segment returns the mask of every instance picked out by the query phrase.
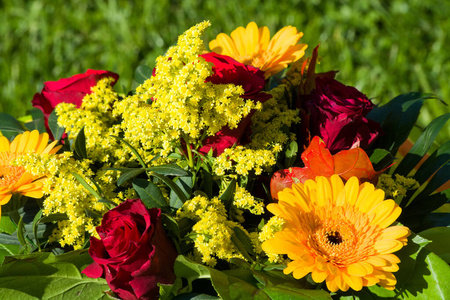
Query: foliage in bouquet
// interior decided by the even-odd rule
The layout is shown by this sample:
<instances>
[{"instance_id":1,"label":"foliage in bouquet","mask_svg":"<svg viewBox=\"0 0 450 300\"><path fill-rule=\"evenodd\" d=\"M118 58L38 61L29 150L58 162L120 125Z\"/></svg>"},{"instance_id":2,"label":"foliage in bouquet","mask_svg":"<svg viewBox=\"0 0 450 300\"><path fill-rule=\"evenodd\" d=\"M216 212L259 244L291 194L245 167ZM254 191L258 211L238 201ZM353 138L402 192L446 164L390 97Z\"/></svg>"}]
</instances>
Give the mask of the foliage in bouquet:
<instances>
[{"instance_id":1,"label":"foliage in bouquet","mask_svg":"<svg viewBox=\"0 0 450 300\"><path fill-rule=\"evenodd\" d=\"M113 89L119 75L108 71L89 70L85 73L45 84L42 92L35 94L31 116L19 121L3 113L0 120L0 204L3 212L0 221L1 292L9 297L47 298L56 297L72 298L171 299L245 299L312 298L317 299L439 297L448 297L449 251L445 243L450 218L448 213L449 143L437 145L432 142L450 116L444 114L429 125L406 153L404 149L425 100L434 101L433 96L414 93L399 96L382 106L375 106L365 94L336 80L336 71L317 73L318 46L309 58L304 57L306 45L299 42L304 33L289 25L270 38L269 30L252 22L228 35L223 33L209 43L210 53L200 37L210 24L206 21L192 27L179 37L178 42L157 59L155 69L140 65L136 71L137 89L126 94L119 94ZM28 284L31 275L36 284Z\"/></svg>"}]
</instances>

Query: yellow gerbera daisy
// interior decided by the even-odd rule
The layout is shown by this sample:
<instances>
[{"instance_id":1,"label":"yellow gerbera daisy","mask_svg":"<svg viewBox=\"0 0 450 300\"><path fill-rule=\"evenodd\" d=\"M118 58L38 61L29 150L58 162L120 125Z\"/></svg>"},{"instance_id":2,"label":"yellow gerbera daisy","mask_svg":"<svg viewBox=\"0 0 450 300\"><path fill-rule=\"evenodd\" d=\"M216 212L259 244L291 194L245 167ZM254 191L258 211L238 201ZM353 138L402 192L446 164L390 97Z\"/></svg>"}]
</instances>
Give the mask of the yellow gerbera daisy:
<instances>
[{"instance_id":1,"label":"yellow gerbera daisy","mask_svg":"<svg viewBox=\"0 0 450 300\"><path fill-rule=\"evenodd\" d=\"M46 178L41 176L37 176L27 172L23 166L15 166L11 164L14 159L22 155L32 152L39 154L55 154L62 146L54 147L57 141L48 144L49 136L47 133L38 134L40 133L36 130L30 132L28 131L15 137L11 143L6 137L0 135L0 213L1 211L1 206L9 202L13 194L18 194L34 198L41 198L43 194L42 188L43 182Z\"/></svg>"},{"instance_id":2,"label":"yellow gerbera daisy","mask_svg":"<svg viewBox=\"0 0 450 300\"><path fill-rule=\"evenodd\" d=\"M361 290L363 286L371 286L377 284L391 290L395 289L396 279L392 273L397 271L400 260L392 253L399 250L406 244L410 231L406 226L389 226L397 219L402 209L392 200L384 200L384 192L369 183L359 184L357 177L351 177L345 184L337 174L329 178L319 176L302 184L295 184L290 188L285 189L278 194L280 201L276 204L268 204L268 210L286 221L282 231L276 233L273 238L262 243L263 250L271 254L287 254L291 261L284 270L285 274L293 273L294 278L299 279L310 273L316 283L325 281L329 290L333 292L338 290L347 291L349 287L355 290Z\"/></svg>"},{"instance_id":3,"label":"yellow gerbera daisy","mask_svg":"<svg viewBox=\"0 0 450 300\"><path fill-rule=\"evenodd\" d=\"M258 28L256 22L250 22L246 28L240 26L231 33L231 37L226 34L221 33L213 40L208 44L212 52L229 56L242 63L247 65L251 65L260 69L265 72L265 77L267 78L286 68L291 63L299 59L304 55L307 44L297 44L303 35L302 31L298 33L296 28L291 26L287 26L278 31L271 40L269 29L265 26Z\"/></svg>"}]
</instances>

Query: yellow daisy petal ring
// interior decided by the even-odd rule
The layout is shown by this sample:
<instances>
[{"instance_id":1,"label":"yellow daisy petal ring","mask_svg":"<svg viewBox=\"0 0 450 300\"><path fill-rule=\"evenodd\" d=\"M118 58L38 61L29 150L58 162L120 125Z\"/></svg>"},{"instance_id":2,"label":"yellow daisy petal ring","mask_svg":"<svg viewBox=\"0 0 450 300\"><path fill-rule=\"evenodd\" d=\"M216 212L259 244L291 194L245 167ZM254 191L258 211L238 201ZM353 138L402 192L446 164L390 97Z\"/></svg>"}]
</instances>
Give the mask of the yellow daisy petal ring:
<instances>
[{"instance_id":1,"label":"yellow daisy petal ring","mask_svg":"<svg viewBox=\"0 0 450 300\"><path fill-rule=\"evenodd\" d=\"M306 44L297 44L303 35L302 31L298 33L296 28L291 26L287 26L278 31L271 40L269 29L265 26L259 28L255 22L250 22L246 28L240 26L232 32L230 36L221 32L214 40L209 43L210 51L229 56L242 63L247 65L251 65L260 69L265 72L265 77L267 78L277 73L286 68L289 64L298 60L305 54Z\"/></svg>"},{"instance_id":2,"label":"yellow daisy petal ring","mask_svg":"<svg viewBox=\"0 0 450 300\"><path fill-rule=\"evenodd\" d=\"M0 207L9 202L13 194L19 194L34 198L41 198L43 194L42 188L43 182L46 178L33 175L25 170L24 166L16 166L12 165L12 161L19 156L32 152L39 154L55 154L62 146L55 146L56 141L48 144L49 137L47 133L40 134L37 130L25 132L16 136L11 143L5 136L0 136Z\"/></svg>"},{"instance_id":3,"label":"yellow daisy petal ring","mask_svg":"<svg viewBox=\"0 0 450 300\"><path fill-rule=\"evenodd\" d=\"M345 184L337 174L329 178L320 176L301 184L296 184L279 192L279 203L268 204L268 210L285 221L285 226L270 239L261 244L264 251L271 254L287 254L291 261L284 270L285 274L293 273L294 278L299 279L310 273L315 282L326 282L328 289L333 292L339 290L346 291L350 288L358 291L363 287L377 284L391 290L395 289L396 279L392 273L397 271L400 260L393 253L406 245L410 230L403 226L389 226L400 216L401 208L392 200L384 200L384 192L369 183L359 184L357 177L351 177Z\"/></svg>"}]
</instances>

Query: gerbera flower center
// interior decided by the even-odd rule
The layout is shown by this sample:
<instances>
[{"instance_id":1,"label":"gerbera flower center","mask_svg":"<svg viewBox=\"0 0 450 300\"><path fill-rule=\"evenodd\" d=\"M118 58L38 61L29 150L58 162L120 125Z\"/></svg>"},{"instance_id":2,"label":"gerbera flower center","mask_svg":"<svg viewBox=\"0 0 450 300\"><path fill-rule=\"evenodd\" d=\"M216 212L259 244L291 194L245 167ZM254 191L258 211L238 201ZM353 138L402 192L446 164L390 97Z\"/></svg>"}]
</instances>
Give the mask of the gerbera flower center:
<instances>
[{"instance_id":1,"label":"gerbera flower center","mask_svg":"<svg viewBox=\"0 0 450 300\"><path fill-rule=\"evenodd\" d=\"M327 261L332 262L339 263L343 257L348 257L349 254L353 252L357 241L354 227L342 220L323 220L312 235L310 240L312 248L316 250L320 255L327 259Z\"/></svg>"},{"instance_id":2,"label":"gerbera flower center","mask_svg":"<svg viewBox=\"0 0 450 300\"><path fill-rule=\"evenodd\" d=\"M0 152L0 186L7 186L11 184L13 184L19 180L25 171L25 168L22 166L13 166L9 163L17 157L14 153L6 152Z\"/></svg>"},{"instance_id":3,"label":"gerbera flower center","mask_svg":"<svg viewBox=\"0 0 450 300\"><path fill-rule=\"evenodd\" d=\"M339 231L334 231L327 233L328 242L331 244L337 245L341 244L343 240L341 235L340 235Z\"/></svg>"}]
</instances>

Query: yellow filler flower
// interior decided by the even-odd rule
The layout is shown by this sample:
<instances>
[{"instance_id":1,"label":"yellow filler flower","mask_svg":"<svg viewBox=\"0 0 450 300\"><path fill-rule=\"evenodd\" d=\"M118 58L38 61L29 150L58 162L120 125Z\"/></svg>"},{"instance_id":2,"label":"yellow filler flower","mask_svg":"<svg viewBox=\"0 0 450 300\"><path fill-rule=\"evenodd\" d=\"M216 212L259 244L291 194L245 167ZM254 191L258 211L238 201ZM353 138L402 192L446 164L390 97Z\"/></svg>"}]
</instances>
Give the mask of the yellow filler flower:
<instances>
[{"instance_id":1,"label":"yellow filler flower","mask_svg":"<svg viewBox=\"0 0 450 300\"><path fill-rule=\"evenodd\" d=\"M286 221L283 229L262 244L263 250L270 254L287 254L291 261L284 270L285 274L293 273L294 278L299 279L310 273L316 283L325 281L329 290L333 292L339 290L346 291L350 288L359 291L364 286L371 286L377 284L390 290L395 289L396 279L392 273L397 271L400 260L393 253L406 245L410 230L403 226L389 226L400 216L401 208L392 200L384 200L384 192L369 183L359 184L357 177L351 177L345 184L337 174L329 178L320 176L301 184L296 184L279 192L279 203L267 205L268 210Z\"/></svg>"},{"instance_id":2,"label":"yellow filler flower","mask_svg":"<svg viewBox=\"0 0 450 300\"><path fill-rule=\"evenodd\" d=\"M26 170L23 166L15 166L12 163L16 158L33 152L37 154L55 154L62 146L55 147L56 141L48 144L49 137L47 133L40 133L36 130L30 132L28 131L15 137L11 143L6 137L0 135L0 213L1 211L1 206L9 202L13 194L18 194L34 198L40 198L44 195L42 190L43 182L46 178L38 175L34 175Z\"/></svg>"},{"instance_id":3,"label":"yellow filler flower","mask_svg":"<svg viewBox=\"0 0 450 300\"><path fill-rule=\"evenodd\" d=\"M265 77L267 78L277 73L286 68L289 64L298 60L304 55L307 44L297 44L303 35L302 31L298 33L296 28L292 26L287 26L278 31L272 39L270 39L270 33L268 27L264 26L259 28L255 22L250 22L246 28L240 26L231 33L231 37L221 32L214 41L213 39L209 44L211 51L228 56L246 65L251 65L260 69L265 72Z\"/></svg>"}]
</instances>

